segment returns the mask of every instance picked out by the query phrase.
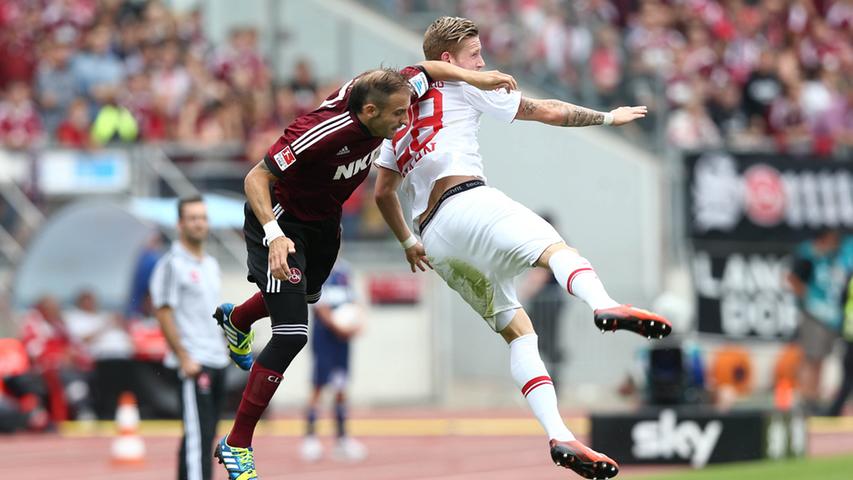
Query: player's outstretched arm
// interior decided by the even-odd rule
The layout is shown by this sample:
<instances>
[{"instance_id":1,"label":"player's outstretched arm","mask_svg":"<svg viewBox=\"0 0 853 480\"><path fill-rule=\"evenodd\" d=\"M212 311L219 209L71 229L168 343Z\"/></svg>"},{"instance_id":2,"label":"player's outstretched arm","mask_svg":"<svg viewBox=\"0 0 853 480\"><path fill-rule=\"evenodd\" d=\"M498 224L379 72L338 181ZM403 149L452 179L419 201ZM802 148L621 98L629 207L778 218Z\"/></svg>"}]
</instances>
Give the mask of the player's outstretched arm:
<instances>
[{"instance_id":1,"label":"player's outstretched arm","mask_svg":"<svg viewBox=\"0 0 853 480\"><path fill-rule=\"evenodd\" d=\"M441 61L424 61L419 63L427 72L428 75L435 81L463 81L482 90L494 90L502 88L508 90L518 90L517 81L512 76L496 70L490 71L481 71L469 70Z\"/></svg>"},{"instance_id":2,"label":"player's outstretched arm","mask_svg":"<svg viewBox=\"0 0 853 480\"><path fill-rule=\"evenodd\" d=\"M536 121L550 125L566 127L578 127L600 125L607 125L620 126L640 118L644 118L647 112L647 106L639 106L631 107L623 106L607 112L602 112L558 100L550 99L544 100L522 97L520 102L518 111L515 118L519 120Z\"/></svg>"},{"instance_id":3,"label":"player's outstretched arm","mask_svg":"<svg viewBox=\"0 0 853 480\"><path fill-rule=\"evenodd\" d=\"M402 180L400 173L378 165L377 171L378 173L374 193L374 199L385 221L403 247L412 272L417 268L424 272L427 267L432 268L426 256L424 248L421 242L417 240L406 224L397 194L397 190Z\"/></svg>"},{"instance_id":4,"label":"player's outstretched arm","mask_svg":"<svg viewBox=\"0 0 853 480\"><path fill-rule=\"evenodd\" d=\"M244 188L247 200L256 217L264 228L269 248L269 265L272 275L278 279L287 279L290 275L290 270L287 261L288 254L296 252L294 243L284 235L277 223L272 208L272 203L269 188L270 183L277 179L262 160L251 169L244 181Z\"/></svg>"}]
</instances>

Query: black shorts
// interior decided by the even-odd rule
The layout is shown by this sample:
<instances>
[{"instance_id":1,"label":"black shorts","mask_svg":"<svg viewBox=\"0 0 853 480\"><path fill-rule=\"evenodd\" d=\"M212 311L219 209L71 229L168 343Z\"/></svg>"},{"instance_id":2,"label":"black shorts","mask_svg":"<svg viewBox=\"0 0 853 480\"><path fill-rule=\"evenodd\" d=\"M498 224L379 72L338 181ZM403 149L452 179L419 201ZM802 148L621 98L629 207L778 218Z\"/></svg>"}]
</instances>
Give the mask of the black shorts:
<instances>
[{"instance_id":1,"label":"black shorts","mask_svg":"<svg viewBox=\"0 0 853 480\"><path fill-rule=\"evenodd\" d=\"M340 220L336 218L319 221L303 221L290 216L287 212L280 213L280 207L276 206L274 210L278 216L278 223L285 235L294 242L296 251L288 256L288 265L292 271L289 279L281 280L274 278L269 270L268 257L268 248L264 240L265 232L248 203L244 207L245 216L244 231L248 254L247 263L249 272L247 279L258 286L265 295L286 292L301 293L305 295L308 303L314 303L319 300L322 286L331 272L337 257L340 245Z\"/></svg>"}]
</instances>

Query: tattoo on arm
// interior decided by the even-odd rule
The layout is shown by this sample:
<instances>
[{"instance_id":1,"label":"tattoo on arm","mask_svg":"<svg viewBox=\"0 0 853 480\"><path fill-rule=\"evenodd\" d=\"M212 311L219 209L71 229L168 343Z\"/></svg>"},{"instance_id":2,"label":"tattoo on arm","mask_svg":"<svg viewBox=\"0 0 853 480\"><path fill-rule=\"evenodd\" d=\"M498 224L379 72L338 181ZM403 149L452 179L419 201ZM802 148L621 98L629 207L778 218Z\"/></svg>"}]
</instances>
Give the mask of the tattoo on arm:
<instances>
[{"instance_id":1,"label":"tattoo on arm","mask_svg":"<svg viewBox=\"0 0 853 480\"><path fill-rule=\"evenodd\" d=\"M528 117L534 113L537 109L535 102L526 98L522 97L521 102L519 108L519 116L523 118Z\"/></svg>"},{"instance_id":2,"label":"tattoo on arm","mask_svg":"<svg viewBox=\"0 0 853 480\"><path fill-rule=\"evenodd\" d=\"M602 125L604 121L604 113L569 103L553 99L546 100L530 99L522 96L516 118L523 120L533 120L552 125L566 127L579 127L595 125Z\"/></svg>"},{"instance_id":3,"label":"tattoo on arm","mask_svg":"<svg viewBox=\"0 0 853 480\"><path fill-rule=\"evenodd\" d=\"M602 125L604 122L604 113L593 110L568 103L564 103L563 106L565 117L565 119L561 125L565 127L579 127L595 125Z\"/></svg>"}]
</instances>

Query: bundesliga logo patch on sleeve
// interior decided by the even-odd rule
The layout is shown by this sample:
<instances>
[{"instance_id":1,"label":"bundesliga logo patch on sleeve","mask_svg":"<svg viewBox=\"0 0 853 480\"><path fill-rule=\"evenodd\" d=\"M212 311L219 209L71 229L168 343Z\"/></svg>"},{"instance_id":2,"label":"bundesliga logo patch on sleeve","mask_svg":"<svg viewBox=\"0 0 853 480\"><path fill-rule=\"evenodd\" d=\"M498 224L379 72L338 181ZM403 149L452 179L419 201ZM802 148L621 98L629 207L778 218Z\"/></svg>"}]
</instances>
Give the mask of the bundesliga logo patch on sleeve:
<instances>
[{"instance_id":1,"label":"bundesliga logo patch on sleeve","mask_svg":"<svg viewBox=\"0 0 853 480\"><path fill-rule=\"evenodd\" d=\"M290 146L285 146L282 150L275 154L273 158L281 171L283 171L288 168L291 164L295 162L296 158L292 152Z\"/></svg>"},{"instance_id":2,"label":"bundesliga logo patch on sleeve","mask_svg":"<svg viewBox=\"0 0 853 480\"><path fill-rule=\"evenodd\" d=\"M424 95L428 89L428 85L426 75L422 72L409 79L409 81L417 97L420 97Z\"/></svg>"}]
</instances>

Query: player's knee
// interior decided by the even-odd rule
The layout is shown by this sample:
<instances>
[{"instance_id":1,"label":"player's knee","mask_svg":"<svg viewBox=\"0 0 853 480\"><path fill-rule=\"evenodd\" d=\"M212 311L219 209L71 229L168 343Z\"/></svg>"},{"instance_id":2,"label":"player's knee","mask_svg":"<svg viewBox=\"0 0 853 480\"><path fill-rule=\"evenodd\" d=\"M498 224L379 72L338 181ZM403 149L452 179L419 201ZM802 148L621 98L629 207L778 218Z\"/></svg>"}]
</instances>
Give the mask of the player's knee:
<instances>
[{"instance_id":1,"label":"player's knee","mask_svg":"<svg viewBox=\"0 0 853 480\"><path fill-rule=\"evenodd\" d=\"M322 291L317 291L316 293L310 294L306 294L305 298L307 303L310 304L315 304L319 301L321 297Z\"/></svg>"},{"instance_id":2,"label":"player's knee","mask_svg":"<svg viewBox=\"0 0 853 480\"><path fill-rule=\"evenodd\" d=\"M578 250L569 246L563 241L556 243L549 246L544 250L536 262L536 266L547 268L551 258L556 254L563 252L577 256L580 256Z\"/></svg>"},{"instance_id":3,"label":"player's knee","mask_svg":"<svg viewBox=\"0 0 853 480\"><path fill-rule=\"evenodd\" d=\"M307 323L308 317L307 306L304 294L296 293L278 293L264 297L270 314L273 334L271 340L255 360L261 365L271 370L284 372L295 357L307 343L308 328Z\"/></svg>"},{"instance_id":4,"label":"player's knee","mask_svg":"<svg viewBox=\"0 0 853 480\"><path fill-rule=\"evenodd\" d=\"M283 373L287 368L295 357L304 347L307 343L307 333L274 333L270 341L258 356L256 360L259 364L271 370Z\"/></svg>"},{"instance_id":5,"label":"player's knee","mask_svg":"<svg viewBox=\"0 0 853 480\"><path fill-rule=\"evenodd\" d=\"M307 343L307 334L302 333L294 334L282 334L274 333L270 341L270 345L274 348L283 352L293 352L294 356L300 352L305 346Z\"/></svg>"}]
</instances>

